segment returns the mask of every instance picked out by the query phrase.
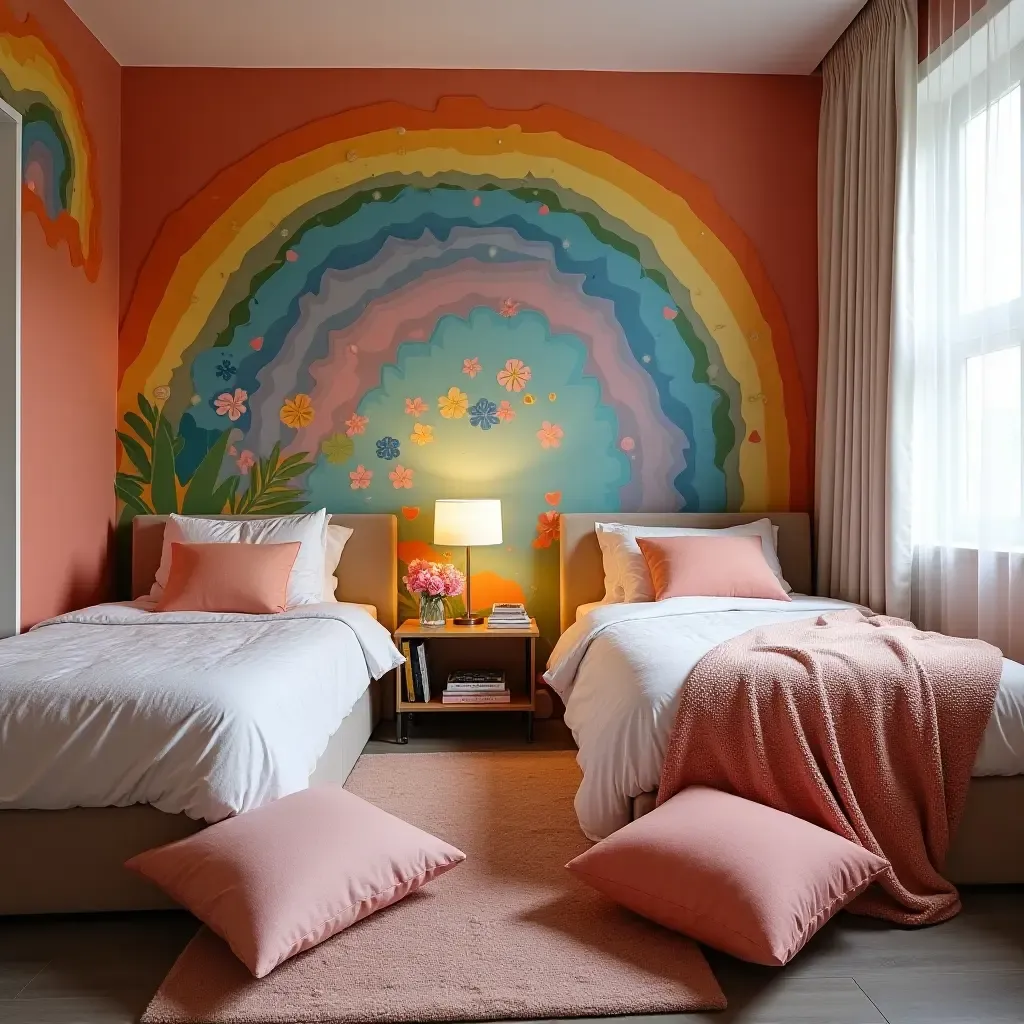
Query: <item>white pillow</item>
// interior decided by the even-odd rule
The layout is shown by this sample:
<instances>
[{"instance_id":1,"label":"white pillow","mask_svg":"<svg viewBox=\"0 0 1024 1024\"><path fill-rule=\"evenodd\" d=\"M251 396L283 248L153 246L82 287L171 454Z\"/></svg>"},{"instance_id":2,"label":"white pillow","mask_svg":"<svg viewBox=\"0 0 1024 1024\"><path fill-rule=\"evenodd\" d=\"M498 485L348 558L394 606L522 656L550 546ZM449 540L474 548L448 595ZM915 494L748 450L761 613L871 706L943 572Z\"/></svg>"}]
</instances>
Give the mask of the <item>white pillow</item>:
<instances>
[{"instance_id":1,"label":"white pillow","mask_svg":"<svg viewBox=\"0 0 1024 1024\"><path fill-rule=\"evenodd\" d=\"M605 581L605 593L602 603L620 603L624 601L624 592L620 577L617 551L619 546L619 535L620 524L595 523L595 528L597 539L601 550Z\"/></svg>"},{"instance_id":2,"label":"white pillow","mask_svg":"<svg viewBox=\"0 0 1024 1024\"><path fill-rule=\"evenodd\" d=\"M344 526L328 524L326 538L324 568L324 576L322 600L329 603L337 603L336 591L339 581L336 574L345 545L353 534L353 530Z\"/></svg>"},{"instance_id":3,"label":"white pillow","mask_svg":"<svg viewBox=\"0 0 1024 1024\"><path fill-rule=\"evenodd\" d=\"M242 521L219 520L171 514L164 529L160 564L155 575L150 594L151 600L158 600L162 594L170 573L171 543L238 543L241 538Z\"/></svg>"},{"instance_id":4,"label":"white pillow","mask_svg":"<svg viewBox=\"0 0 1024 1024\"><path fill-rule=\"evenodd\" d=\"M595 524L605 568L606 584L606 602L619 602L634 603L655 600L654 588L647 564L636 542L636 537L664 537L720 535L760 536L765 560L785 591L789 593L793 590L784 579L776 551L778 529L767 517L751 523L718 529L704 529L676 527L645 527L611 523Z\"/></svg>"},{"instance_id":5,"label":"white pillow","mask_svg":"<svg viewBox=\"0 0 1024 1024\"><path fill-rule=\"evenodd\" d=\"M287 608L323 602L327 516L326 509L314 513L268 518L243 520L240 540L245 543L268 544L300 542L300 549L293 566L288 585Z\"/></svg>"}]
</instances>

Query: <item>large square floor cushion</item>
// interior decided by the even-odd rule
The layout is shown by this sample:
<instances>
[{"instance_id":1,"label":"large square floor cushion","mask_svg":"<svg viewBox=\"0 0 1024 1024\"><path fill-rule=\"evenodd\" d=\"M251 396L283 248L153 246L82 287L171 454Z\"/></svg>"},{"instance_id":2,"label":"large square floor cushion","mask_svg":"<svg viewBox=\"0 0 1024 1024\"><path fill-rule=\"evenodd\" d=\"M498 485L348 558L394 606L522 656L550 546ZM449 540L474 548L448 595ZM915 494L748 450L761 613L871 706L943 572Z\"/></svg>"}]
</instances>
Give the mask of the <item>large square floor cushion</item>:
<instances>
[{"instance_id":1,"label":"large square floor cushion","mask_svg":"<svg viewBox=\"0 0 1024 1024\"><path fill-rule=\"evenodd\" d=\"M254 976L263 977L283 961L318 944L378 910L395 903L466 859L463 852L334 785L307 789L214 825L190 837L132 857L125 866L151 881L221 936Z\"/></svg>"},{"instance_id":2,"label":"large square floor cushion","mask_svg":"<svg viewBox=\"0 0 1024 1024\"><path fill-rule=\"evenodd\" d=\"M746 961L779 967L788 962L826 921L888 869L888 862L848 840L788 814L714 789L692 786L599 843L569 863L568 869L588 884L634 912Z\"/></svg>"}]
</instances>

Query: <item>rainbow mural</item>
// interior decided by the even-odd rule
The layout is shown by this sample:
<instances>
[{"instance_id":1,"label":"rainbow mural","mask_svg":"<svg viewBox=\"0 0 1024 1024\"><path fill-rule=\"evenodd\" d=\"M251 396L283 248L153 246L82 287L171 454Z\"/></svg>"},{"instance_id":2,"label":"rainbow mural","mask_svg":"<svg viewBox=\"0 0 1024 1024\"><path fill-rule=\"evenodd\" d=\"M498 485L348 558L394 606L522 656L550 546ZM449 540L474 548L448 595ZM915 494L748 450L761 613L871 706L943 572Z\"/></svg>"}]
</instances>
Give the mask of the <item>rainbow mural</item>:
<instances>
[{"instance_id":1,"label":"rainbow mural","mask_svg":"<svg viewBox=\"0 0 1024 1024\"><path fill-rule=\"evenodd\" d=\"M22 154L23 208L37 216L51 248L67 242L72 266L83 267L89 280L97 279L100 264L99 201L94 175L95 151L87 129L81 98L69 65L43 34L37 22L29 16L22 24L0 5L0 97L22 115Z\"/></svg>"},{"instance_id":2,"label":"rainbow mural","mask_svg":"<svg viewBox=\"0 0 1024 1024\"><path fill-rule=\"evenodd\" d=\"M482 608L497 599L524 599L550 633L556 628L559 511L782 509L807 502L807 429L804 404L784 317L750 244L724 215L705 186L638 143L562 109L496 110L473 98L444 98L433 112L385 103L326 118L278 138L225 170L165 223L143 269L122 330L121 467L116 486L125 522L138 512L289 512L325 506L331 511L399 513L402 560L429 552L434 498L493 497L503 501L506 544L476 553L473 593Z\"/></svg>"}]
</instances>

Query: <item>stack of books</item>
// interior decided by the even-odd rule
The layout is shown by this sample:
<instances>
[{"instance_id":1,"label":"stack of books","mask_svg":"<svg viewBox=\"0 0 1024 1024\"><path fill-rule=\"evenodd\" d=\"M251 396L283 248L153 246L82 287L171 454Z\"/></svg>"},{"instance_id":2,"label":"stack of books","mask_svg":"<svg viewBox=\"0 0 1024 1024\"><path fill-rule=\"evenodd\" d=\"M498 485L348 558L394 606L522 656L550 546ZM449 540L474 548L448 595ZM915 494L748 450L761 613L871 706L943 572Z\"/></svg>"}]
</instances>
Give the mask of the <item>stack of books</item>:
<instances>
[{"instance_id":1,"label":"stack of books","mask_svg":"<svg viewBox=\"0 0 1024 1024\"><path fill-rule=\"evenodd\" d=\"M492 611L487 620L487 628L500 629L531 628L531 620L522 604L506 603L495 603L492 607Z\"/></svg>"},{"instance_id":2,"label":"stack of books","mask_svg":"<svg viewBox=\"0 0 1024 1024\"><path fill-rule=\"evenodd\" d=\"M442 702L448 704L494 704L510 702L510 693L505 684L504 674L499 671L459 671L450 673L445 689L442 694Z\"/></svg>"}]
</instances>

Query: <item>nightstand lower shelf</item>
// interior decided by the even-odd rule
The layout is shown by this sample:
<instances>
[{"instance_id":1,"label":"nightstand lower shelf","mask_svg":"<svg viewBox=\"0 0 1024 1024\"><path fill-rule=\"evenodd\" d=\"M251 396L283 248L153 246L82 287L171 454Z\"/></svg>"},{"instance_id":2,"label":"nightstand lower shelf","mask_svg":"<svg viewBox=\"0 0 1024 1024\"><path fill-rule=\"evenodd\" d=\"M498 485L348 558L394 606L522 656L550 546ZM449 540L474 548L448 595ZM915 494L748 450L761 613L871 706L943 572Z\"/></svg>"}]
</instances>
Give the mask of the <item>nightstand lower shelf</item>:
<instances>
[{"instance_id":1,"label":"nightstand lower shelf","mask_svg":"<svg viewBox=\"0 0 1024 1024\"><path fill-rule=\"evenodd\" d=\"M428 702L412 702L402 701L396 710L403 713L438 712L442 711L449 712L482 711L492 712L511 711L532 711L534 707L532 700L528 697L514 697L507 703L485 702L469 702L445 703L439 698L434 697Z\"/></svg>"}]
</instances>

